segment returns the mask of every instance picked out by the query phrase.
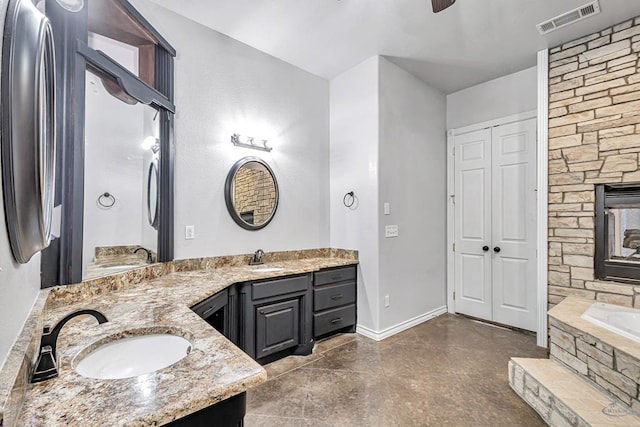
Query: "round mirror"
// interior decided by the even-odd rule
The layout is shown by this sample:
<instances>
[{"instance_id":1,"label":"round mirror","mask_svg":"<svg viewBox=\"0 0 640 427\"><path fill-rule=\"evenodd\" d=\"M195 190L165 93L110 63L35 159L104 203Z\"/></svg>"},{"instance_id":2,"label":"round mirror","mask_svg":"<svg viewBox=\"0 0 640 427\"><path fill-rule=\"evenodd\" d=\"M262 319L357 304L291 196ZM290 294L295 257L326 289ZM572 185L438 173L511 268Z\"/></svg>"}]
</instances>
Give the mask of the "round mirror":
<instances>
[{"instance_id":1,"label":"round mirror","mask_svg":"<svg viewBox=\"0 0 640 427\"><path fill-rule=\"evenodd\" d=\"M55 59L53 34L48 19L36 9L31 1L16 1L9 2L7 9L5 33L13 36L2 45L2 81L0 87L3 106L0 119L2 126L0 150L4 206L10 247L17 262L24 264L35 254L49 245L51 237L55 187L55 133L56 129L55 112Z\"/></svg>"},{"instance_id":2,"label":"round mirror","mask_svg":"<svg viewBox=\"0 0 640 427\"><path fill-rule=\"evenodd\" d=\"M150 162L149 167L147 181L147 204L148 222L154 229L158 230L158 192L159 188L158 183L158 172L157 159Z\"/></svg>"},{"instance_id":3,"label":"round mirror","mask_svg":"<svg viewBox=\"0 0 640 427\"><path fill-rule=\"evenodd\" d=\"M243 228L249 230L257 230L265 227L272 219L276 212L279 196L277 182L274 174L270 167L261 159L254 157L245 157L237 162L231 169L227 177L225 185L225 199L228 210L234 221Z\"/></svg>"}]
</instances>

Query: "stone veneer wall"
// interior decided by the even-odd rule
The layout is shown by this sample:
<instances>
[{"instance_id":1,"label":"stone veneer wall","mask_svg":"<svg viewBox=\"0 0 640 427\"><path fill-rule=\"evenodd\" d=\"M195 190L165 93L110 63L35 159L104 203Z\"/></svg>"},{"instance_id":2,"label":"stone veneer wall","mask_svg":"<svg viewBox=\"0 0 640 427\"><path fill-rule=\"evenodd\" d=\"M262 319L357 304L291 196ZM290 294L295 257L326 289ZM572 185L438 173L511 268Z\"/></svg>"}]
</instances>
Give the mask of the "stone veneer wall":
<instances>
[{"instance_id":1,"label":"stone veneer wall","mask_svg":"<svg viewBox=\"0 0 640 427\"><path fill-rule=\"evenodd\" d=\"M638 69L640 46L640 17L549 50L549 235L548 299L550 308L569 295L627 306L640 307L640 287L619 283L594 280L594 184L640 181L638 158L640 151L640 73Z\"/></svg>"},{"instance_id":2,"label":"stone veneer wall","mask_svg":"<svg viewBox=\"0 0 640 427\"><path fill-rule=\"evenodd\" d=\"M259 224L268 219L272 212L275 205L276 191L273 179L269 173L265 170L242 167L237 173L234 182L234 202L239 213L247 211L253 211L254 224Z\"/></svg>"},{"instance_id":3,"label":"stone veneer wall","mask_svg":"<svg viewBox=\"0 0 640 427\"><path fill-rule=\"evenodd\" d=\"M640 361L619 349L615 348L584 332L563 323L552 317L550 317L550 358L559 362L564 366L612 394L636 413L640 413L639 389L640 377Z\"/></svg>"}]
</instances>

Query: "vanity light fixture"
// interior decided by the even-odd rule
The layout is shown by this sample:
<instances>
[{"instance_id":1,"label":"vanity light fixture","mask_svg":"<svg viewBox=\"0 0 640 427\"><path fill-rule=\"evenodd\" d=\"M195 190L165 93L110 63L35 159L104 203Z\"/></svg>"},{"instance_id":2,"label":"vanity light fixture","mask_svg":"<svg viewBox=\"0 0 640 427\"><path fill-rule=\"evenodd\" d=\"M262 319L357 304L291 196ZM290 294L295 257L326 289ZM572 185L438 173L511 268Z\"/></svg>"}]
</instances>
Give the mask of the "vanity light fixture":
<instances>
[{"instance_id":1,"label":"vanity light fixture","mask_svg":"<svg viewBox=\"0 0 640 427\"><path fill-rule=\"evenodd\" d=\"M231 142L236 146L264 151L269 152L272 150L272 147L267 146L267 140L263 139L257 139L253 137L236 134L231 135Z\"/></svg>"},{"instance_id":2,"label":"vanity light fixture","mask_svg":"<svg viewBox=\"0 0 640 427\"><path fill-rule=\"evenodd\" d=\"M160 148L159 144L159 140L156 138L151 136L147 136L149 137L146 137L141 145L144 150L151 149L155 155L159 150Z\"/></svg>"}]
</instances>

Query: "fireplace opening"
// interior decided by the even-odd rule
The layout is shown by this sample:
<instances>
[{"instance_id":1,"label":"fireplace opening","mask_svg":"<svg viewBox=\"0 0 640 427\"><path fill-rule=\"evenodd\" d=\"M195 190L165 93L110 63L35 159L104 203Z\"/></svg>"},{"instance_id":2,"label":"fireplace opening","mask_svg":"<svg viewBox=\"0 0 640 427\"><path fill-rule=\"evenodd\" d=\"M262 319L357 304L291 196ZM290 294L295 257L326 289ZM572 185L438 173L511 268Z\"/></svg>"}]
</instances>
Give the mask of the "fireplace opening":
<instances>
[{"instance_id":1,"label":"fireplace opening","mask_svg":"<svg viewBox=\"0 0 640 427\"><path fill-rule=\"evenodd\" d=\"M640 283L640 183L626 183L624 184L604 184L596 185L595 212L595 275L598 280L611 280L636 284Z\"/></svg>"}]
</instances>

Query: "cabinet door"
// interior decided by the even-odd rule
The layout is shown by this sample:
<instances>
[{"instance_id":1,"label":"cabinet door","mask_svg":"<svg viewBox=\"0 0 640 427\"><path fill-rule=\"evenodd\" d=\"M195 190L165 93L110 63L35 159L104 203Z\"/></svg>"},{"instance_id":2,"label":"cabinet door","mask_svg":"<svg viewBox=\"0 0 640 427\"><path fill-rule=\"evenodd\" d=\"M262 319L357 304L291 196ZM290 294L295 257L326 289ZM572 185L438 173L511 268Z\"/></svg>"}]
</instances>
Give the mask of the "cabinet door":
<instances>
[{"instance_id":1,"label":"cabinet door","mask_svg":"<svg viewBox=\"0 0 640 427\"><path fill-rule=\"evenodd\" d=\"M294 299L256 307L256 359L258 359L288 348L299 345L299 299Z\"/></svg>"}]
</instances>

